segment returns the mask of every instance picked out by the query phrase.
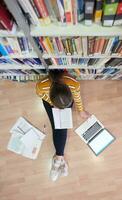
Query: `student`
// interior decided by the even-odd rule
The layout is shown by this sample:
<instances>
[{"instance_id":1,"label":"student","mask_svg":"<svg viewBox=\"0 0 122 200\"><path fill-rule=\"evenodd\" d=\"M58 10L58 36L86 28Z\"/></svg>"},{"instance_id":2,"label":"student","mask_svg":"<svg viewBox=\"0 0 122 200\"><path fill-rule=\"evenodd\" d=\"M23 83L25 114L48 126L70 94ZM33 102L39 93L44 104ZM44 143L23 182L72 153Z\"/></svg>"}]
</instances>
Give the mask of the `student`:
<instances>
[{"instance_id":1,"label":"student","mask_svg":"<svg viewBox=\"0 0 122 200\"><path fill-rule=\"evenodd\" d=\"M36 87L36 91L38 96L41 97L42 101L51 123L53 135L53 141L55 149L55 154L52 160L52 165L50 173L50 176L53 181L57 180L59 176L67 176L68 174L68 166L64 158L64 150L66 142L67 136L67 129L55 129L54 127L54 123L52 111L52 107L56 107L60 109L71 107L72 107L74 101L81 117L85 119L89 117L90 115L88 112L83 109L82 100L81 101L80 90L80 83L70 76L63 71L61 70L52 70L49 72L49 76L42 81L37 83Z\"/></svg>"}]
</instances>

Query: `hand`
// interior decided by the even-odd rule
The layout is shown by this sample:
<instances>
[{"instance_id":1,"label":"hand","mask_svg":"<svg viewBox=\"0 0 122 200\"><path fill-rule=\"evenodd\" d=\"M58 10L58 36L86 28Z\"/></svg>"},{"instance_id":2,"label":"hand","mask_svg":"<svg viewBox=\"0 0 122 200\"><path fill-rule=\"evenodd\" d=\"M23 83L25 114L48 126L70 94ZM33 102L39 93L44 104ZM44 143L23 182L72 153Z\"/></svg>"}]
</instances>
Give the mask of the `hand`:
<instances>
[{"instance_id":1,"label":"hand","mask_svg":"<svg viewBox=\"0 0 122 200\"><path fill-rule=\"evenodd\" d=\"M85 120L89 118L91 115L89 112L85 111L81 111L80 114L81 118L85 119Z\"/></svg>"}]
</instances>

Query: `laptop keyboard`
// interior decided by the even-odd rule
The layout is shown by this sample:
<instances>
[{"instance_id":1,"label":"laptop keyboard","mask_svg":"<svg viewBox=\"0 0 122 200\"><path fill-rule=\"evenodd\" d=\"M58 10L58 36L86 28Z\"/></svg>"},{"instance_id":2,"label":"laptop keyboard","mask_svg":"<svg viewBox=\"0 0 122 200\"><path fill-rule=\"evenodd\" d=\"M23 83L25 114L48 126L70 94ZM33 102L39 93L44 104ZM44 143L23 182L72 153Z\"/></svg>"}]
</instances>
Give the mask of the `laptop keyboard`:
<instances>
[{"instance_id":1,"label":"laptop keyboard","mask_svg":"<svg viewBox=\"0 0 122 200\"><path fill-rule=\"evenodd\" d=\"M91 136L94 136L96 132L97 134L98 130L100 130L102 128L100 124L97 122L95 122L93 126L92 126L83 134L83 138L87 141L93 137Z\"/></svg>"}]
</instances>

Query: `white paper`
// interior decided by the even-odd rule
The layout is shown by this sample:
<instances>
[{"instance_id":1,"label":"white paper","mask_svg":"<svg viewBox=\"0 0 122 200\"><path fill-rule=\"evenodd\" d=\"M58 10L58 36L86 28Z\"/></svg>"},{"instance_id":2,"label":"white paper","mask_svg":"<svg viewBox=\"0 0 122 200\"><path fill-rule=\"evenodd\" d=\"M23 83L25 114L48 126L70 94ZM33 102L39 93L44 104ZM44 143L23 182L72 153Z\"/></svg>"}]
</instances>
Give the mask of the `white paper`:
<instances>
[{"instance_id":1,"label":"white paper","mask_svg":"<svg viewBox=\"0 0 122 200\"><path fill-rule=\"evenodd\" d=\"M25 145L26 148L31 148L36 145L37 141L38 139L39 141L39 137L38 136L33 129L31 129L21 138L21 142Z\"/></svg>"},{"instance_id":2,"label":"white paper","mask_svg":"<svg viewBox=\"0 0 122 200\"><path fill-rule=\"evenodd\" d=\"M55 127L55 129L68 129L73 127L72 116L72 112L71 108L60 109L56 108L52 108L53 115Z\"/></svg>"},{"instance_id":3,"label":"white paper","mask_svg":"<svg viewBox=\"0 0 122 200\"><path fill-rule=\"evenodd\" d=\"M36 159L40 150L43 140L44 139L46 135L40 131L40 130L36 128L22 117L20 117L15 124L11 129L10 131L12 134L8 144L7 149L15 153L20 154L28 158L32 159Z\"/></svg>"}]
</instances>

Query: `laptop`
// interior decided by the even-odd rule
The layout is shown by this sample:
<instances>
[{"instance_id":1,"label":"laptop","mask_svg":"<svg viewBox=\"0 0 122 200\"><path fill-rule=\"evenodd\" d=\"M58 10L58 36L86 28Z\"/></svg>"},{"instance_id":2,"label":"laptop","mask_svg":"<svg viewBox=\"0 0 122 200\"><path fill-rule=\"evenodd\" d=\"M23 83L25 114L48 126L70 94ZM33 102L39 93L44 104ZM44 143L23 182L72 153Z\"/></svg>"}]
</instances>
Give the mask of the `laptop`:
<instances>
[{"instance_id":1,"label":"laptop","mask_svg":"<svg viewBox=\"0 0 122 200\"><path fill-rule=\"evenodd\" d=\"M115 138L104 126L94 115L92 115L82 124L75 130L76 134L78 134L83 141L88 145L95 154L95 155L99 155L103 150L115 140Z\"/></svg>"}]
</instances>

